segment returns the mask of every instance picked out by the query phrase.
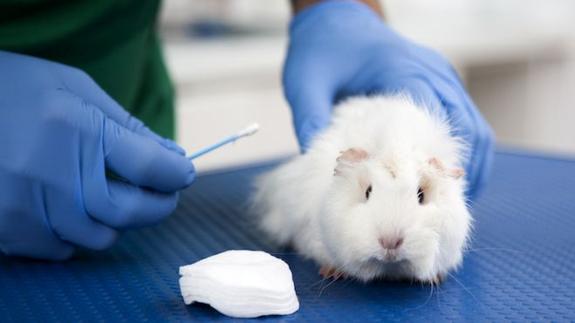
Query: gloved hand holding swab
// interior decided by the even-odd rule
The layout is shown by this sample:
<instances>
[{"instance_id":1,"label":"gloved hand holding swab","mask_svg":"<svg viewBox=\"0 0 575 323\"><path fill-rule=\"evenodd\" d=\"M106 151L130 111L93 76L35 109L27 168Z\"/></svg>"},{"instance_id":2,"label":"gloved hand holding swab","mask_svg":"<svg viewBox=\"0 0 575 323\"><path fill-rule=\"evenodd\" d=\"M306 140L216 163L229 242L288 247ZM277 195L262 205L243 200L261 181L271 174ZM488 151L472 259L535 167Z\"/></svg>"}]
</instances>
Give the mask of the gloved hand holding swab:
<instances>
[{"instance_id":1,"label":"gloved hand holding swab","mask_svg":"<svg viewBox=\"0 0 575 323\"><path fill-rule=\"evenodd\" d=\"M192 160L214 150L218 148L227 144L232 143L241 138L250 136L254 134L259 130L259 126L257 123L253 123L241 131L233 135L229 136L214 144L201 149L192 154L187 157L190 160Z\"/></svg>"}]
</instances>

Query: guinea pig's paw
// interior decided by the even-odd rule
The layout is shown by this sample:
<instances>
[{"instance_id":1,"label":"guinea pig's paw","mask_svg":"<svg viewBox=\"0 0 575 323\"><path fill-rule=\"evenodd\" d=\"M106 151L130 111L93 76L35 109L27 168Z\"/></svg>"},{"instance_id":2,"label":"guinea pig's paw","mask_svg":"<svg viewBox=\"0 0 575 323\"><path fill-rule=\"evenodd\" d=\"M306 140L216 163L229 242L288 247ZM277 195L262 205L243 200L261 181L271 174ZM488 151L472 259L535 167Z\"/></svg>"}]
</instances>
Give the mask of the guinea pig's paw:
<instances>
[{"instance_id":1,"label":"guinea pig's paw","mask_svg":"<svg viewBox=\"0 0 575 323\"><path fill-rule=\"evenodd\" d=\"M439 285L444 282L445 279L445 275L440 273L439 273L432 279L431 284L435 285Z\"/></svg>"},{"instance_id":2,"label":"guinea pig's paw","mask_svg":"<svg viewBox=\"0 0 575 323\"><path fill-rule=\"evenodd\" d=\"M348 275L330 266L321 266L319 272L320 275L325 279L329 279L338 280L341 278L345 279L348 278Z\"/></svg>"}]
</instances>

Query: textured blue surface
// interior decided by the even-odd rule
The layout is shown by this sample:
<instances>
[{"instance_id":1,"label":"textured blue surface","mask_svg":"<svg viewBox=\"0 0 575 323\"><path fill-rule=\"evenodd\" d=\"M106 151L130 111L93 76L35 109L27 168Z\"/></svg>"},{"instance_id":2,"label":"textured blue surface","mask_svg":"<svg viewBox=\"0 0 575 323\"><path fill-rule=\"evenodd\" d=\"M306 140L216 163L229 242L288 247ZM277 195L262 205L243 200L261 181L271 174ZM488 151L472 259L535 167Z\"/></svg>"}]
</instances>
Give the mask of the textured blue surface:
<instances>
[{"instance_id":1,"label":"textured blue surface","mask_svg":"<svg viewBox=\"0 0 575 323\"><path fill-rule=\"evenodd\" d=\"M158 226L125 234L115 247L105 252L84 252L70 262L50 263L0 257L0 321L120 321L127 320L142 321L227 320L224 316L204 305L185 306L179 294L178 267L229 249L264 249L287 261L292 269L301 307L295 315L267 318L263 320L306 321L314 322L329 321L449 320L453 321L477 319L500 321L506 320L575 321L575 162L555 159L498 153L489 188L472 208L476 219L472 250L466 255L463 268L450 277L436 290L415 284L382 282L363 284L350 281L339 281L332 284L321 282L315 265L298 257L288 250L279 250L271 246L250 224L245 209L250 179L267 167L257 167L200 177L195 185L183 194L179 209L169 220Z\"/></svg>"}]
</instances>

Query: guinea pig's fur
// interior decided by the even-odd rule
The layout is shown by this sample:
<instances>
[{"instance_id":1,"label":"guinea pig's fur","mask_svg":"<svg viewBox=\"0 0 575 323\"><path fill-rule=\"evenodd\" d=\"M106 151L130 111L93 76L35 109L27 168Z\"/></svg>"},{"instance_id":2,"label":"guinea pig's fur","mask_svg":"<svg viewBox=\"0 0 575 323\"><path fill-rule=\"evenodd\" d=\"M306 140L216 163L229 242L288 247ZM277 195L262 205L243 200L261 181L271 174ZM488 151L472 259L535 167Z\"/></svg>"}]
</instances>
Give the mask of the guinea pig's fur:
<instances>
[{"instance_id":1,"label":"guinea pig's fur","mask_svg":"<svg viewBox=\"0 0 575 323\"><path fill-rule=\"evenodd\" d=\"M460 264L470 229L471 217L465 202L464 190L466 185L461 167L466 150L463 141L453 135L446 118L439 109L421 108L404 96L353 97L335 107L331 125L314 139L308 152L298 156L257 179L253 202L258 214L261 228L280 244L293 244L299 253L316 261L321 267L364 281L378 277L408 279L437 283L447 272Z\"/></svg>"}]
</instances>

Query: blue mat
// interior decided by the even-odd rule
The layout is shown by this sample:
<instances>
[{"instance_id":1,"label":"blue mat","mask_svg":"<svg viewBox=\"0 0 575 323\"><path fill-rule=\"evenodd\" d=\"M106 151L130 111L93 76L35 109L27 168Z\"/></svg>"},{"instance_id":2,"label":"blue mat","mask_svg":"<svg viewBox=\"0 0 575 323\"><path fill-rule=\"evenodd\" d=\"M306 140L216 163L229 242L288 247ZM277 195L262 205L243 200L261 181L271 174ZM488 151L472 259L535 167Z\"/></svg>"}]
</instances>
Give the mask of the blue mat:
<instances>
[{"instance_id":1,"label":"blue mat","mask_svg":"<svg viewBox=\"0 0 575 323\"><path fill-rule=\"evenodd\" d=\"M74 260L63 263L49 263L0 257L0 322L43 321L171 321L224 320L228 319L206 305L185 306L179 294L178 267L229 249L249 249L269 251L288 262L292 270L301 307L293 316L269 317L263 320L308 321L397 321L401 320L454 321L477 319L496 321L512 320L575 321L575 162L557 159L498 152L489 188L472 208L476 220L472 250L466 255L463 268L449 278L436 290L418 284L379 282L364 284L348 281L338 281L332 284L321 282L314 264L295 255L292 251L275 249L255 230L246 217L245 206L250 179L270 166L261 166L202 176L182 197L178 210L170 219L155 227L126 233L115 247L105 252L82 252Z\"/></svg>"}]
</instances>

